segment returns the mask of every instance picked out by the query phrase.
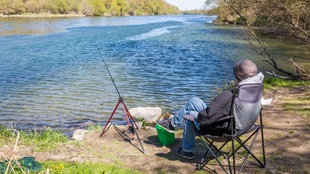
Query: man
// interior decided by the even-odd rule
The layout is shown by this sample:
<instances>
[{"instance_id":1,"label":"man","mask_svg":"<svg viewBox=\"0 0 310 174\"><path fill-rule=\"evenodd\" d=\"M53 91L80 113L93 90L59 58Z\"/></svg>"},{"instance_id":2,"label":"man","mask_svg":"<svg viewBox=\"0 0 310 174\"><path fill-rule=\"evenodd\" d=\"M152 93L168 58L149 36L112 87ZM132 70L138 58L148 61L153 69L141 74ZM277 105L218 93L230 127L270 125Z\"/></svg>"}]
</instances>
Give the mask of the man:
<instances>
[{"instance_id":1,"label":"man","mask_svg":"<svg viewBox=\"0 0 310 174\"><path fill-rule=\"evenodd\" d=\"M194 159L194 147L196 132L195 128L200 130L202 132L206 134L216 135L219 136L228 133L229 127L230 126L228 121L219 121L219 119L230 114L233 91L231 90L226 90L220 94L208 105L203 102L200 98L196 97L191 98L184 107L179 110L175 113L174 117L156 122L160 125L170 130L174 130L178 128L184 128L183 134L182 145L176 152L177 155L188 159ZM257 74L257 67L254 63L249 60L239 60L234 66L234 72L236 80L236 84L243 83L262 83L264 77L262 73ZM260 109L260 103L256 102L258 103L250 109L257 111L256 110ZM240 131L245 131L243 129L248 129L240 127ZM252 120L249 124L253 125L254 123ZM195 127L194 127L193 121L195 123Z\"/></svg>"}]
</instances>

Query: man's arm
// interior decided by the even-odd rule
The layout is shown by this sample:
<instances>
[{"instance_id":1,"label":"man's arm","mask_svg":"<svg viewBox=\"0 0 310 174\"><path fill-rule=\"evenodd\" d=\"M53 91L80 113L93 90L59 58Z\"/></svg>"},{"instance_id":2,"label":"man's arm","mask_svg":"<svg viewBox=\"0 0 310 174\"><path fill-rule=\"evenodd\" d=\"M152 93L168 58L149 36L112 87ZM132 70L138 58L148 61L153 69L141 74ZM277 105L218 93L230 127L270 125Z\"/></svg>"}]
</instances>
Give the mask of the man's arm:
<instances>
[{"instance_id":1,"label":"man's arm","mask_svg":"<svg viewBox=\"0 0 310 174\"><path fill-rule=\"evenodd\" d=\"M210 125L214 123L218 120L224 116L230 115L229 114L231 106L232 98L232 91L228 90L227 90L217 96L210 104L207 108L201 111L198 115L198 120L201 125L201 126L205 126Z\"/></svg>"}]
</instances>

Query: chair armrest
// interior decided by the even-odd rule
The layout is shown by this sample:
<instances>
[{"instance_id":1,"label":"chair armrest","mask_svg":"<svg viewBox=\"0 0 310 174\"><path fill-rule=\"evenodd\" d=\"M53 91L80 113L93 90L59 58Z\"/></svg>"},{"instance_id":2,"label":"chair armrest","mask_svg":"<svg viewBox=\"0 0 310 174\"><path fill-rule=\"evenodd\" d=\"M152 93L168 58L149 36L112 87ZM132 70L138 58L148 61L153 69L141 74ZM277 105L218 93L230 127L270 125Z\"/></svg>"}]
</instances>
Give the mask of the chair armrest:
<instances>
[{"instance_id":1,"label":"chair armrest","mask_svg":"<svg viewBox=\"0 0 310 174\"><path fill-rule=\"evenodd\" d=\"M233 118L235 116L231 115L227 115L229 116L225 116L217 120L216 122L228 120Z\"/></svg>"}]
</instances>

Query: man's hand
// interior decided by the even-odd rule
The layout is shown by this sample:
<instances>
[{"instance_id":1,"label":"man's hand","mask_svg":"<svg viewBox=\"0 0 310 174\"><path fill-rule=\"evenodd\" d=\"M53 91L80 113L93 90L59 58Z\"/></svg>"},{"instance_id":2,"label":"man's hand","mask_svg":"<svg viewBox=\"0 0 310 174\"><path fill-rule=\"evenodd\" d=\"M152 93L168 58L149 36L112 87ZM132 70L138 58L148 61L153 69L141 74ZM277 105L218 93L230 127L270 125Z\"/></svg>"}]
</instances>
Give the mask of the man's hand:
<instances>
[{"instance_id":1,"label":"man's hand","mask_svg":"<svg viewBox=\"0 0 310 174\"><path fill-rule=\"evenodd\" d=\"M194 121L195 118L193 116L189 115L185 115L184 118L186 119L194 122L195 120Z\"/></svg>"}]
</instances>

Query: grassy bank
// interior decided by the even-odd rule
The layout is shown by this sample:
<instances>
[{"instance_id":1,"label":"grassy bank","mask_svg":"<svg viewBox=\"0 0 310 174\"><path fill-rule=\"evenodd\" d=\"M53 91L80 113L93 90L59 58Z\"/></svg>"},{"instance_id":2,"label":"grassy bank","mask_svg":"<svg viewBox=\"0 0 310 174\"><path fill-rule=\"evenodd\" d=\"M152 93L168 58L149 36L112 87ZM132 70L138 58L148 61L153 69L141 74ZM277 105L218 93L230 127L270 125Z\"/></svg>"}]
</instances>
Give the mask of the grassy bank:
<instances>
[{"instance_id":1,"label":"grassy bank","mask_svg":"<svg viewBox=\"0 0 310 174\"><path fill-rule=\"evenodd\" d=\"M5 173L7 165L11 167L8 173L17 173L17 174L26 172L31 174L41 172L39 173L60 174L86 174L90 173L94 174L98 173L106 173L135 174L140 172L128 169L126 169L121 166L112 165L101 163L93 163L89 162L79 163L74 162L54 161L45 161L41 163L36 161L21 162L22 159L18 159L18 163L22 166L18 166L16 162L15 155L17 155L19 146L33 146L36 152L47 151L60 148L64 143L68 143L73 144L77 147L80 146L79 142L73 141L69 141L68 137L64 136L61 132L48 129L44 131L19 131L12 129L8 129L4 127L0 127L0 149L3 148L3 151L11 151L10 155L4 155L4 153L0 152L0 173ZM8 163L12 160L11 164Z\"/></svg>"},{"instance_id":2,"label":"grassy bank","mask_svg":"<svg viewBox=\"0 0 310 174\"><path fill-rule=\"evenodd\" d=\"M9 15L0 14L0 17L84 17L87 15L79 14L72 13L70 14L60 14L44 13L27 13L23 14L19 14Z\"/></svg>"},{"instance_id":3,"label":"grassy bank","mask_svg":"<svg viewBox=\"0 0 310 174\"><path fill-rule=\"evenodd\" d=\"M309 88L310 84L310 81L298 81L286 80L275 78L267 78L264 83L264 88L267 90L275 90L281 88L295 88L297 93L300 91L304 91L304 95L300 96L295 96L294 98L286 97L284 98L282 102L282 106L285 111L291 111L297 113L302 116L306 117L310 117L310 92Z\"/></svg>"}]
</instances>

